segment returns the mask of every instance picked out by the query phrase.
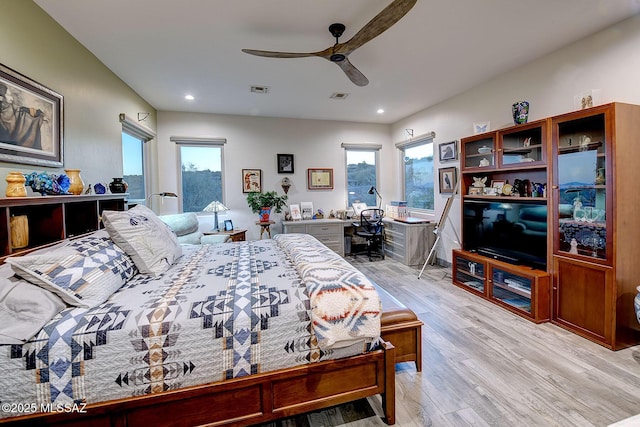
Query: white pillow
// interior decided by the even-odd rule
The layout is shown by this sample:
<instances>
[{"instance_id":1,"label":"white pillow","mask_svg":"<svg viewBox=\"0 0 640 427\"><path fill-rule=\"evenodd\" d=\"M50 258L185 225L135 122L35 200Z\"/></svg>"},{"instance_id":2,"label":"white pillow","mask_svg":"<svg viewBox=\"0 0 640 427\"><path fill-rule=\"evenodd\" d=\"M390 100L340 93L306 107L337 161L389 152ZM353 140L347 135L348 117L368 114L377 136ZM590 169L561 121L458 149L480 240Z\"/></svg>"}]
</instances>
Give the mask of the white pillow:
<instances>
[{"instance_id":1,"label":"white pillow","mask_svg":"<svg viewBox=\"0 0 640 427\"><path fill-rule=\"evenodd\" d=\"M10 264L15 274L36 285L55 293L67 303L74 306L93 307L103 302L137 272L134 264L130 257L110 239L106 231L98 231L88 236L75 240L70 241L67 245L42 253L9 258L5 261Z\"/></svg>"},{"instance_id":2,"label":"white pillow","mask_svg":"<svg viewBox=\"0 0 640 427\"><path fill-rule=\"evenodd\" d=\"M42 288L15 277L8 277L0 276L0 344L23 344L34 336L57 314L66 307L63 301L56 295ZM9 270L13 274L9 265L5 265Z\"/></svg>"},{"instance_id":3,"label":"white pillow","mask_svg":"<svg viewBox=\"0 0 640 427\"><path fill-rule=\"evenodd\" d=\"M114 242L124 250L133 260L139 271L146 274L158 275L166 271L183 253L175 235L167 225L161 220L148 207L141 205L137 205L128 211L103 211L102 219L106 229Z\"/></svg>"}]
</instances>

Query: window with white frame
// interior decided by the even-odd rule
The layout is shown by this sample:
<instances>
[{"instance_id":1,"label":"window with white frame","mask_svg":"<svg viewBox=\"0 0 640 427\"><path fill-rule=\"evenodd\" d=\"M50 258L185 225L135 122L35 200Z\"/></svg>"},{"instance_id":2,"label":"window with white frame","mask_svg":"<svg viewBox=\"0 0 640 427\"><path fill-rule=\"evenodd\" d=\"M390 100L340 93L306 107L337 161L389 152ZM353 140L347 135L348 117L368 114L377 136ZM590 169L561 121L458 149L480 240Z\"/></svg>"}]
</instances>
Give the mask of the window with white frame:
<instances>
[{"instance_id":1,"label":"window with white frame","mask_svg":"<svg viewBox=\"0 0 640 427\"><path fill-rule=\"evenodd\" d=\"M408 208L415 210L434 211L434 165L433 160L434 146L433 141L435 134L431 133L416 138L411 141L404 142L396 144L396 147L401 150L401 168L403 180L403 196Z\"/></svg>"},{"instance_id":2,"label":"window with white frame","mask_svg":"<svg viewBox=\"0 0 640 427\"><path fill-rule=\"evenodd\" d=\"M131 204L146 204L147 191L146 166L146 149L145 144L149 141L155 138L155 132L130 118L124 114L120 114L120 121L122 125L122 142L123 164L123 179L127 182L128 186L127 192L129 193L128 202Z\"/></svg>"},{"instance_id":3,"label":"window with white frame","mask_svg":"<svg viewBox=\"0 0 640 427\"><path fill-rule=\"evenodd\" d=\"M224 180L223 167L223 147L226 140L222 139L200 139L170 138L177 144L179 149L180 181L182 204L182 212L200 212L213 201L218 201L224 204L223 184Z\"/></svg>"},{"instance_id":4,"label":"window with white frame","mask_svg":"<svg viewBox=\"0 0 640 427\"><path fill-rule=\"evenodd\" d=\"M346 165L347 207L351 206L355 202L365 203L369 206L378 206L379 202L376 191L369 192L373 186L377 191L378 183L378 155L381 145L371 144L344 144L343 142L342 146L345 150Z\"/></svg>"}]
</instances>

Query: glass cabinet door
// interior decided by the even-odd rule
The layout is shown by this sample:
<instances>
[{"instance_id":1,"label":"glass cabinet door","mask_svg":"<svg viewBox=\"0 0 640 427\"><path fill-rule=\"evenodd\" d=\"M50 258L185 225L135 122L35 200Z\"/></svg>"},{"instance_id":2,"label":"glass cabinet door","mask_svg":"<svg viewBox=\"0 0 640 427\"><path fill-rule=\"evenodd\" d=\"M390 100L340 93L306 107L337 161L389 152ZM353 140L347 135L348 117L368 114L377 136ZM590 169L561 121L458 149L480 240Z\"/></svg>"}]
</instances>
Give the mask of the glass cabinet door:
<instances>
[{"instance_id":1,"label":"glass cabinet door","mask_svg":"<svg viewBox=\"0 0 640 427\"><path fill-rule=\"evenodd\" d=\"M607 209L608 199L606 178L607 156L605 138L605 114L601 113L578 119L557 123L557 162L555 176L558 193L556 200L557 239L555 239L554 249L564 255L578 255L603 260L607 260Z\"/></svg>"},{"instance_id":2,"label":"glass cabinet door","mask_svg":"<svg viewBox=\"0 0 640 427\"><path fill-rule=\"evenodd\" d=\"M457 255L455 259L456 267L454 280L458 283L471 288L481 293L485 292L484 264L461 256Z\"/></svg>"},{"instance_id":3,"label":"glass cabinet door","mask_svg":"<svg viewBox=\"0 0 640 427\"><path fill-rule=\"evenodd\" d=\"M502 269L495 267L491 267L491 297L525 312L531 313L531 301L532 279L514 274Z\"/></svg>"},{"instance_id":4,"label":"glass cabinet door","mask_svg":"<svg viewBox=\"0 0 640 427\"><path fill-rule=\"evenodd\" d=\"M520 168L524 166L530 166L545 163L546 159L546 122L542 122L535 124L531 124L524 128L518 128L500 133L499 139L500 147L498 154L499 167L508 167L512 166Z\"/></svg>"},{"instance_id":5,"label":"glass cabinet door","mask_svg":"<svg viewBox=\"0 0 640 427\"><path fill-rule=\"evenodd\" d=\"M466 141L463 148L462 169L485 168L491 168L495 167L495 133L481 135L476 138L471 138L467 143Z\"/></svg>"}]
</instances>

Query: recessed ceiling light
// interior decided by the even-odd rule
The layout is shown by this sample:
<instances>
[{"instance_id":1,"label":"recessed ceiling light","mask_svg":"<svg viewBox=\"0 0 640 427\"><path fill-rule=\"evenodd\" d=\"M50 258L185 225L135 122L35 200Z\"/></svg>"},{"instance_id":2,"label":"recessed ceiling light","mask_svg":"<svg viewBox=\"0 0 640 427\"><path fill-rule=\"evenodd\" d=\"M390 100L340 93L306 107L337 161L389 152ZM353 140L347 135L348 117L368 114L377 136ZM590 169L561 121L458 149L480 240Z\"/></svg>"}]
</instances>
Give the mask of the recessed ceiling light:
<instances>
[{"instance_id":1,"label":"recessed ceiling light","mask_svg":"<svg viewBox=\"0 0 640 427\"><path fill-rule=\"evenodd\" d=\"M380 108L377 110L378 115L379 114L383 114L385 112L384 109Z\"/></svg>"},{"instance_id":2,"label":"recessed ceiling light","mask_svg":"<svg viewBox=\"0 0 640 427\"><path fill-rule=\"evenodd\" d=\"M185 94L185 99L191 101L195 99L193 95L187 94L186 96Z\"/></svg>"}]
</instances>

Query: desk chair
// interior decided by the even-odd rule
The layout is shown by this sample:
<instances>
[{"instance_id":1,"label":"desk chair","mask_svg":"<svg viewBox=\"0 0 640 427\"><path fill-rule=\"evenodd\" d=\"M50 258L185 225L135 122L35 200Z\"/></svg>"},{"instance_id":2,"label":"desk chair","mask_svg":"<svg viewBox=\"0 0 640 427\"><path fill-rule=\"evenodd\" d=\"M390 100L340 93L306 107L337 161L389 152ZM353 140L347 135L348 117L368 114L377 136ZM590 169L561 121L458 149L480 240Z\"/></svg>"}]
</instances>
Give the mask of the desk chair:
<instances>
[{"instance_id":1,"label":"desk chair","mask_svg":"<svg viewBox=\"0 0 640 427\"><path fill-rule=\"evenodd\" d=\"M367 246L367 254L370 261L372 261L372 256L380 256L382 260L385 258L384 251L384 224L382 220L384 216L384 210L377 208L369 208L361 211L360 218L360 222L354 222L353 225L355 229L355 235L362 237L366 240Z\"/></svg>"}]
</instances>

